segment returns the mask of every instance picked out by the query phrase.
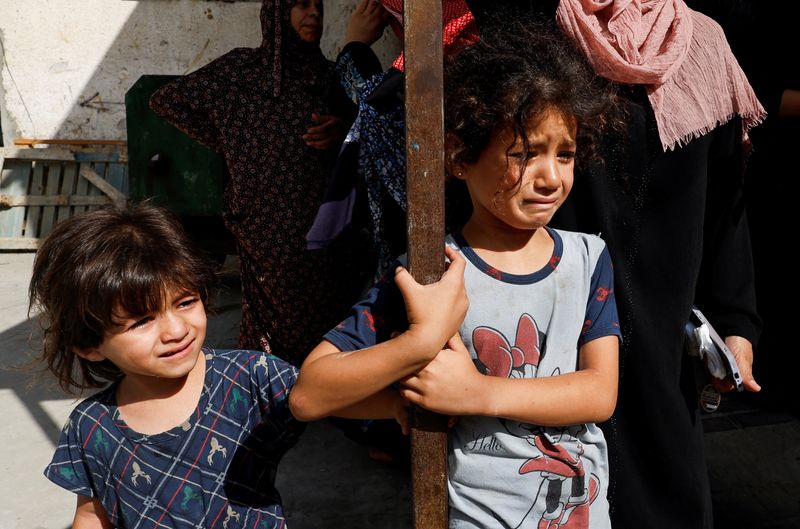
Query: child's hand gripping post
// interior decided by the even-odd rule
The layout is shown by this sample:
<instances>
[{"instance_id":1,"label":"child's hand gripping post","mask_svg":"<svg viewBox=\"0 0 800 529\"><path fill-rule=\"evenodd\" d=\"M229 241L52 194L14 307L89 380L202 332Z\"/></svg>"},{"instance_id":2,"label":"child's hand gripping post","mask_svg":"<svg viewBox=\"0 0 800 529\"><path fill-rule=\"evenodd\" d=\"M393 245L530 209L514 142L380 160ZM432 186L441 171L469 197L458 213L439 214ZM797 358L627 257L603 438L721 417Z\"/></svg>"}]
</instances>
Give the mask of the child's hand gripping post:
<instances>
[{"instance_id":1,"label":"child's hand gripping post","mask_svg":"<svg viewBox=\"0 0 800 529\"><path fill-rule=\"evenodd\" d=\"M304 362L297 382L290 395L290 404L293 414L300 420L314 420L333 415L357 418L398 417L397 402L390 393L397 393L389 388L393 383L423 368L436 356L450 337L457 332L466 313L468 302L463 279L465 261L456 251L446 248L446 255L451 261L449 267L439 281L429 285L421 285L401 266L396 270L395 281L405 301L409 324L409 329L387 341L362 349L346 352L341 351L329 341L324 341L314 349Z\"/></svg>"},{"instance_id":2,"label":"child's hand gripping post","mask_svg":"<svg viewBox=\"0 0 800 529\"><path fill-rule=\"evenodd\" d=\"M419 344L421 348L431 353L427 360L432 360L452 336L457 333L466 313L469 304L464 285L463 277L465 265L464 258L456 251L449 247L445 247L445 253L450 262L448 268L439 281L429 285L422 285L416 282L405 268L397 267L395 281L403 296L406 307L409 325L406 334Z\"/></svg>"}]
</instances>

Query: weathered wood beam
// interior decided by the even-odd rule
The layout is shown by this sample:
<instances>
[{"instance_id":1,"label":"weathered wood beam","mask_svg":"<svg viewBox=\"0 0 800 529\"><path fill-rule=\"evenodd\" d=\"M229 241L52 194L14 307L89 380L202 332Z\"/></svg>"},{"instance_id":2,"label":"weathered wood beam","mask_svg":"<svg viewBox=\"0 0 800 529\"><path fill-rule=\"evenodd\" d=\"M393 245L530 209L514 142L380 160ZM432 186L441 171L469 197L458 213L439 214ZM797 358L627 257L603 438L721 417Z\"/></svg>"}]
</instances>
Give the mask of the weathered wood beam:
<instances>
[{"instance_id":1,"label":"weathered wood beam","mask_svg":"<svg viewBox=\"0 0 800 529\"><path fill-rule=\"evenodd\" d=\"M95 186L106 195L119 207L124 207L128 197L105 180L92 169L86 165L82 165L79 174Z\"/></svg>"},{"instance_id":2,"label":"weathered wood beam","mask_svg":"<svg viewBox=\"0 0 800 529\"><path fill-rule=\"evenodd\" d=\"M124 147L117 148L113 151L86 151L73 149L57 148L4 148L0 147L0 162L5 158L10 159L28 161L83 162L87 161L96 162L127 163L127 149Z\"/></svg>"},{"instance_id":3,"label":"weathered wood beam","mask_svg":"<svg viewBox=\"0 0 800 529\"><path fill-rule=\"evenodd\" d=\"M96 196L86 196L57 194L55 195L0 195L0 210L7 209L12 207L39 206L98 206L110 204L114 201L109 197L104 195Z\"/></svg>"},{"instance_id":4,"label":"weathered wood beam","mask_svg":"<svg viewBox=\"0 0 800 529\"><path fill-rule=\"evenodd\" d=\"M438 280L444 271L444 150L442 59L442 0L404 0L405 101L407 184L408 201L407 222L409 270L419 283L429 284ZM412 485L414 505L414 528L419 529L446 529L448 525L446 418L415 408L412 413Z\"/></svg>"},{"instance_id":5,"label":"weathered wood beam","mask_svg":"<svg viewBox=\"0 0 800 529\"><path fill-rule=\"evenodd\" d=\"M37 238L9 237L0 237L0 249L7 250L34 250L38 249L41 240Z\"/></svg>"},{"instance_id":6,"label":"weathered wood beam","mask_svg":"<svg viewBox=\"0 0 800 529\"><path fill-rule=\"evenodd\" d=\"M15 138L13 142L16 145L24 146L39 145L60 145L83 146L126 146L128 141L120 140L102 140L80 139L45 139L23 138Z\"/></svg>"},{"instance_id":7,"label":"weathered wood beam","mask_svg":"<svg viewBox=\"0 0 800 529\"><path fill-rule=\"evenodd\" d=\"M25 160L54 161L75 161L75 156L72 151L65 149L45 149L23 148L0 148L0 159L4 158L8 159Z\"/></svg>"}]
</instances>

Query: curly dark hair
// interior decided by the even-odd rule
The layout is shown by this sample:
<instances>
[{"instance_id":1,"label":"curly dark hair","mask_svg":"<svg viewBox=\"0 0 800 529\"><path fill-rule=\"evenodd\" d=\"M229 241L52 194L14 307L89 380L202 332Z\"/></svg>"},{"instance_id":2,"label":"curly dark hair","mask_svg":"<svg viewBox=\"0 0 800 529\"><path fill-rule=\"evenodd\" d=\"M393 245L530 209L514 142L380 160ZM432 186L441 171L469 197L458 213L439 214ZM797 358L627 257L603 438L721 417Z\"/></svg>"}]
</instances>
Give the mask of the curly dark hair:
<instances>
[{"instance_id":1,"label":"curly dark hair","mask_svg":"<svg viewBox=\"0 0 800 529\"><path fill-rule=\"evenodd\" d=\"M85 389L102 387L123 375L110 361L91 362L76 354L76 349L90 349L100 346L107 332L115 326L114 315L122 311L129 314L142 315L160 311L171 291L197 294L208 308L218 281L213 267L187 237L178 219L167 210L146 204L119 209L110 207L81 214L60 222L43 242L36 255L29 291L30 299L29 312L41 311L40 321L43 329L42 360L58 379L61 387L68 392L81 394Z\"/></svg>"},{"instance_id":2,"label":"curly dark hair","mask_svg":"<svg viewBox=\"0 0 800 529\"><path fill-rule=\"evenodd\" d=\"M546 112L554 109L577 122L577 163L597 160L599 136L605 129L618 126L618 103L613 84L597 76L582 56L551 22L527 20L523 23L509 15L489 21L482 32L480 42L464 49L445 64L445 129L448 135L446 158L446 166L450 176L458 165L475 163L497 131L510 128L522 144L522 156L527 157L529 131Z\"/></svg>"}]
</instances>

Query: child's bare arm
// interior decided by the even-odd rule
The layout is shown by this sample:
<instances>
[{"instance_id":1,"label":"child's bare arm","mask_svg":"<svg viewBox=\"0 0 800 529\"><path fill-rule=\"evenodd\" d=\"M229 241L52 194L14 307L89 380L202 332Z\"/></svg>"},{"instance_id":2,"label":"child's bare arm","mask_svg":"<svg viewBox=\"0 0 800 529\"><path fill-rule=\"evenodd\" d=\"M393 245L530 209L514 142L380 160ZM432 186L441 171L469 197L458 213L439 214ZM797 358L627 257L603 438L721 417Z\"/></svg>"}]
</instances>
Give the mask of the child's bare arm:
<instances>
[{"instance_id":1,"label":"child's bare arm","mask_svg":"<svg viewBox=\"0 0 800 529\"><path fill-rule=\"evenodd\" d=\"M300 420L315 420L352 406L384 389L397 380L421 369L438 353L451 335L456 332L462 321L468 305L463 283L464 259L449 248L445 251L452 262L440 281L430 285L419 285L404 268L398 268L394 279L405 300L409 323L407 331L388 341L357 351L343 352L330 342L324 341L312 351L301 367L299 378L290 395L291 412Z\"/></svg>"},{"instance_id":2,"label":"child's bare arm","mask_svg":"<svg viewBox=\"0 0 800 529\"><path fill-rule=\"evenodd\" d=\"M72 529L111 529L113 527L109 521L105 510L98 499L85 496L78 495L76 510L73 522Z\"/></svg>"},{"instance_id":3,"label":"child's bare arm","mask_svg":"<svg viewBox=\"0 0 800 529\"><path fill-rule=\"evenodd\" d=\"M523 379L513 379L484 375L478 372L466 348L457 336L450 340L449 346L421 371L403 380L402 395L411 402L440 413L452 415L473 415L494 416L546 426L561 426L607 420L613 412L616 403L618 368L618 337L606 336L586 343L581 347L579 368L576 372L550 377Z\"/></svg>"},{"instance_id":4,"label":"child's bare arm","mask_svg":"<svg viewBox=\"0 0 800 529\"><path fill-rule=\"evenodd\" d=\"M402 433L409 434L409 415L408 411L409 403L400 395L398 391L392 388L386 388L363 400L345 408L334 411L331 415L338 417L357 419L395 419L401 427Z\"/></svg>"}]
</instances>

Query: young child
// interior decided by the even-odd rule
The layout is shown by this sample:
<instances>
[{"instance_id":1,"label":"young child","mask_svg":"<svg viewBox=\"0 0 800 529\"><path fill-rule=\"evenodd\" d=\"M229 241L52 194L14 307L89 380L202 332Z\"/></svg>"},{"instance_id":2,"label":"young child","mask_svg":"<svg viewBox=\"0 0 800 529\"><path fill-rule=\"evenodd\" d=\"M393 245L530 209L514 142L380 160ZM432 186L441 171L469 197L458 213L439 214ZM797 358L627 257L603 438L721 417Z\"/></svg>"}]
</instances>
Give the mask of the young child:
<instances>
[{"instance_id":1,"label":"young child","mask_svg":"<svg viewBox=\"0 0 800 529\"><path fill-rule=\"evenodd\" d=\"M274 484L277 463L303 430L288 409L287 395L296 378L296 369L275 357L251 350L217 351L203 347L206 329L206 311L215 281L214 273L193 247L176 220L167 211L144 204L124 210L104 209L79 215L59 223L38 250L30 288L31 308L43 310L44 328L43 358L66 391L110 386L78 404L65 425L54 457L44 474L56 484L78 495L73 528L192 527L285 527L281 501Z\"/></svg>"},{"instance_id":2,"label":"young child","mask_svg":"<svg viewBox=\"0 0 800 529\"><path fill-rule=\"evenodd\" d=\"M461 52L446 69L446 156L448 172L466 184L474 211L461 232L447 237L450 277L429 289L413 284L402 267L391 280L378 284L343 323L330 332L305 362L289 403L298 418L306 420L328 415L339 407L368 402L368 397L400 380L402 397L431 411L460 416L450 436L449 477L450 526L454 528L521 527L544 528L609 528L607 499L608 463L605 438L594 423L610 417L616 400L619 331L609 255L601 238L551 229L546 226L571 189L576 154L589 155L595 137L610 120L615 96L608 85L595 78L583 60L559 35L544 27L521 28L507 23L501 32L484 32L481 42ZM462 323L463 302L456 279L462 268L470 306Z\"/></svg>"}]
</instances>

